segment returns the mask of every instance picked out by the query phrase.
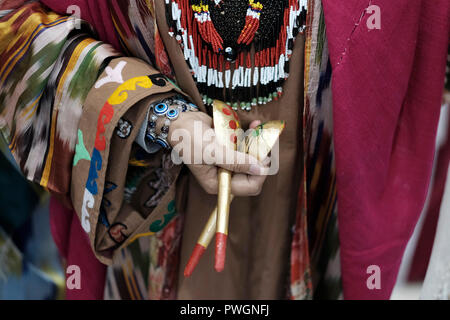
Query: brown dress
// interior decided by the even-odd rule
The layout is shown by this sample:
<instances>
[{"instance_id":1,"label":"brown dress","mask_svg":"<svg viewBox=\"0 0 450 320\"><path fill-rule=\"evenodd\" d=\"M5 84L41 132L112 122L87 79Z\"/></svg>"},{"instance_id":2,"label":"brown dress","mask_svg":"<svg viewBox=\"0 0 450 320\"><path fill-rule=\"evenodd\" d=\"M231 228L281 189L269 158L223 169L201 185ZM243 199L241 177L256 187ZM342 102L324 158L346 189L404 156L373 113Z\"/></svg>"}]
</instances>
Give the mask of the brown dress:
<instances>
[{"instance_id":1,"label":"brown dress","mask_svg":"<svg viewBox=\"0 0 450 320\"><path fill-rule=\"evenodd\" d=\"M255 107L250 112L238 111L243 128L247 128L252 120L286 120L286 128L280 139L280 169L277 175L268 177L259 196L236 198L231 205L229 233L225 270L218 274L214 269L214 245L210 245L191 277L186 279L183 275L183 270L202 230L217 202L217 196L208 195L200 186L194 177L189 172L183 180L187 183L187 188L180 188L179 192L187 192L185 207L178 210L186 216L182 240L178 287L178 299L282 299L287 298L289 278L291 231L294 224L297 204L297 195L303 167L302 147L301 143L303 102L303 84L304 38L301 33L297 38L291 62L290 76L284 85L284 94L281 99L260 107ZM165 15L163 1L155 1L157 22L175 72L178 83L184 92L188 93L198 105L204 108L200 95L183 56L181 49L175 39L169 36Z\"/></svg>"}]
</instances>

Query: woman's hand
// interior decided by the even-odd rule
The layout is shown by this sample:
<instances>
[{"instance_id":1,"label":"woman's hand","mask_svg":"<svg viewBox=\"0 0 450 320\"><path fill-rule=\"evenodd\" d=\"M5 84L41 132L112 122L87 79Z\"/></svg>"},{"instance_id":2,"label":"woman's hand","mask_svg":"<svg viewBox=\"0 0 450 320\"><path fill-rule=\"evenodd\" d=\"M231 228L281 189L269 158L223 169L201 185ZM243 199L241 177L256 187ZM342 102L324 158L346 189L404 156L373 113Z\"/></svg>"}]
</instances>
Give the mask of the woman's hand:
<instances>
[{"instance_id":1,"label":"woman's hand","mask_svg":"<svg viewBox=\"0 0 450 320\"><path fill-rule=\"evenodd\" d=\"M260 194L267 175L268 170L266 166L247 154L227 149L216 141L215 137L212 133L212 118L202 112L185 112L178 119L171 124L169 135L169 142L174 149L179 152L180 157L187 166L203 188L209 194L218 194L218 168L223 168L233 173L231 187L232 194L236 196L255 196ZM221 155L228 154L222 158L232 161L219 161L216 156L221 152ZM253 122L252 126L253 128L261 122ZM212 157L205 159L205 155L212 155Z\"/></svg>"}]
</instances>

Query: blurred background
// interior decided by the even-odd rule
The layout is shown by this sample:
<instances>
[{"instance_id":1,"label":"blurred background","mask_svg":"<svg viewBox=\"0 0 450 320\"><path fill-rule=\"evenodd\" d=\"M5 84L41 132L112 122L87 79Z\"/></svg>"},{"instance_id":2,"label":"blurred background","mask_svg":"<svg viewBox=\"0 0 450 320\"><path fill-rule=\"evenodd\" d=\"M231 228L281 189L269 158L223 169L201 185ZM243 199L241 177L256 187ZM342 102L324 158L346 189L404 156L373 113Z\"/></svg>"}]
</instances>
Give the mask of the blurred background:
<instances>
[{"instance_id":1,"label":"blurred background","mask_svg":"<svg viewBox=\"0 0 450 320\"><path fill-rule=\"evenodd\" d=\"M19 171L4 142L3 138L0 139L0 195L0 299L64 299L65 277L63 270L63 262L60 258L56 247L51 236L49 218L49 197L47 192L26 181Z\"/></svg>"}]
</instances>

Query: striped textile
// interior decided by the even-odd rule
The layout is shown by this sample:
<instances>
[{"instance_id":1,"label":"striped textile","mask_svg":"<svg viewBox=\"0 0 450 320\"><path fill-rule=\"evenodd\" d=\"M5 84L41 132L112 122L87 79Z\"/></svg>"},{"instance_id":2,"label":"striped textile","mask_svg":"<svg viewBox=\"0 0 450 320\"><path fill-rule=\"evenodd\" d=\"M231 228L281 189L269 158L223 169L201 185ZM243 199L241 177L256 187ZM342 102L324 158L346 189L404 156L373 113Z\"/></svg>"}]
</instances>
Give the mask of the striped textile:
<instances>
[{"instance_id":1,"label":"striped textile","mask_svg":"<svg viewBox=\"0 0 450 320\"><path fill-rule=\"evenodd\" d=\"M109 0L109 4L112 20L119 38L119 41L124 51L127 55L137 57L147 62L165 75L173 79L174 75L169 59L157 27L153 0L131 0L127 1L113 0Z\"/></svg>"},{"instance_id":2,"label":"striped textile","mask_svg":"<svg viewBox=\"0 0 450 320\"><path fill-rule=\"evenodd\" d=\"M25 5L3 17L0 22L0 99L0 130L21 170L28 179L46 188L52 192L68 199L69 186L73 155L77 137L76 132L83 103L107 58L119 55L110 46L91 38L92 29L82 21L71 17L59 15L45 9L36 2Z\"/></svg>"}]
</instances>

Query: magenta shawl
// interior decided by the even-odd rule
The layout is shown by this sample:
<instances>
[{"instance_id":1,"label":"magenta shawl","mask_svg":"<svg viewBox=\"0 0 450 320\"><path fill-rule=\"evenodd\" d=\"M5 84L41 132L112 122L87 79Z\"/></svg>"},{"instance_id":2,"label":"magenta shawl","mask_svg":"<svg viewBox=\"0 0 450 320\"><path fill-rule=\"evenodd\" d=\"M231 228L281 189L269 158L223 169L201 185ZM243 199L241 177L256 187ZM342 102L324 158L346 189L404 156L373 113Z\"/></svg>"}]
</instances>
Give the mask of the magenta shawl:
<instances>
[{"instance_id":1,"label":"magenta shawl","mask_svg":"<svg viewBox=\"0 0 450 320\"><path fill-rule=\"evenodd\" d=\"M436 134L444 83L447 48L449 42L450 4L448 0L423 1L391 0L362 1L356 0L337 1L333 0L323 0L333 71L333 92L339 219L344 295L346 299L388 299L393 288L405 247L413 231L424 204L431 174ZM369 14L364 12L369 4L381 7L381 29L370 31L366 24ZM380 266L381 272L381 289L369 290L367 286L367 268L372 265Z\"/></svg>"},{"instance_id":2,"label":"magenta shawl","mask_svg":"<svg viewBox=\"0 0 450 320\"><path fill-rule=\"evenodd\" d=\"M114 46L115 49L120 50L121 48L117 34L116 34L109 7L109 0L94 0L96 1L88 0L41 0L40 2L46 5L54 11L60 14L69 15L73 12L67 12L69 7L75 5L81 8L81 18L87 21L92 25L99 36L99 39Z\"/></svg>"}]
</instances>

